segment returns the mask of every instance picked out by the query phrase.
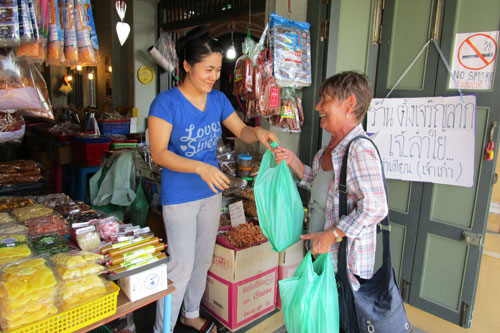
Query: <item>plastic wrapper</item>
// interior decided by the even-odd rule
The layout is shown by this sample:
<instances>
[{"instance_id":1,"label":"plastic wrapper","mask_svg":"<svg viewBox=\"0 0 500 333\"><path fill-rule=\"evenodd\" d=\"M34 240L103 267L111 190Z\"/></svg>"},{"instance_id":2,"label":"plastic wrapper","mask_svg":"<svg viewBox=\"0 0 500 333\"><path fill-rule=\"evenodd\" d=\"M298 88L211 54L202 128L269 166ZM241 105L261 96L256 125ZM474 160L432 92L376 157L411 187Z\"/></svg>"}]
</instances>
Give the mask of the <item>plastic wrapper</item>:
<instances>
[{"instance_id":1,"label":"plastic wrapper","mask_svg":"<svg viewBox=\"0 0 500 333\"><path fill-rule=\"evenodd\" d=\"M78 267L83 265L92 264L96 264L101 262L104 260L104 256L102 255L86 251L73 251L66 253L62 253L56 254L51 257L51 260L53 264L58 266L70 268L73 267Z\"/></svg>"},{"instance_id":2,"label":"plastic wrapper","mask_svg":"<svg viewBox=\"0 0 500 333\"><path fill-rule=\"evenodd\" d=\"M104 219L101 219L96 222L99 235L102 240L107 242L111 241L114 236L119 232L120 221L116 218L112 216Z\"/></svg>"},{"instance_id":3,"label":"plastic wrapper","mask_svg":"<svg viewBox=\"0 0 500 333\"><path fill-rule=\"evenodd\" d=\"M100 246L101 242L99 235L96 230L94 226L90 226L88 227L82 228L75 230L75 235L76 241L81 250L90 251L96 250Z\"/></svg>"},{"instance_id":4,"label":"plastic wrapper","mask_svg":"<svg viewBox=\"0 0 500 333\"><path fill-rule=\"evenodd\" d=\"M26 197L0 197L0 212L10 211L11 210L36 204L36 202L30 198ZM14 173L23 172L30 169L16 168L16 166L22 166L22 163L18 164L10 163L6 162L4 163L0 163L0 169L5 173ZM7 169L2 169L2 167L6 167L8 166L13 168Z\"/></svg>"},{"instance_id":5,"label":"plastic wrapper","mask_svg":"<svg viewBox=\"0 0 500 333\"><path fill-rule=\"evenodd\" d=\"M252 82L253 80L253 65L251 59L247 55L243 55L238 58L236 62L234 71L233 92L234 95L247 96L252 92L253 86Z\"/></svg>"},{"instance_id":6,"label":"plastic wrapper","mask_svg":"<svg viewBox=\"0 0 500 333\"><path fill-rule=\"evenodd\" d=\"M35 201L48 207L54 209L57 205L69 202L71 201L70 197L63 193L52 193L46 195L38 196L34 197Z\"/></svg>"},{"instance_id":7,"label":"plastic wrapper","mask_svg":"<svg viewBox=\"0 0 500 333\"><path fill-rule=\"evenodd\" d=\"M7 213L5 212L0 212L0 225L1 225L14 222L17 221L14 218Z\"/></svg>"},{"instance_id":8,"label":"plastic wrapper","mask_svg":"<svg viewBox=\"0 0 500 333\"><path fill-rule=\"evenodd\" d=\"M74 0L75 20L77 36L78 54L78 59L79 63L84 65L91 66L97 66L97 61L95 51L91 44L89 28L87 24L86 17L86 12L80 0Z\"/></svg>"},{"instance_id":9,"label":"plastic wrapper","mask_svg":"<svg viewBox=\"0 0 500 333\"><path fill-rule=\"evenodd\" d=\"M19 23L18 6L18 0L5 0L0 3L0 46L12 46L19 45L20 41Z\"/></svg>"},{"instance_id":10,"label":"plastic wrapper","mask_svg":"<svg viewBox=\"0 0 500 333\"><path fill-rule=\"evenodd\" d=\"M229 188L223 191L223 196L228 196L233 194L241 189L246 187L247 185L247 181L240 178L225 174L229 179L230 181Z\"/></svg>"},{"instance_id":11,"label":"plastic wrapper","mask_svg":"<svg viewBox=\"0 0 500 333\"><path fill-rule=\"evenodd\" d=\"M46 38L48 34L48 28L46 35L43 29L45 21L43 16L44 10L48 9L47 4L49 0L27 0L28 8L29 6L30 15L33 31L34 41L26 43L21 44L16 50L17 58L27 59L30 62L43 62L45 58L45 55L40 53L41 51L43 52L45 50L40 48L40 44L43 43L42 38L46 44ZM48 16L48 13L44 14Z\"/></svg>"},{"instance_id":12,"label":"plastic wrapper","mask_svg":"<svg viewBox=\"0 0 500 333\"><path fill-rule=\"evenodd\" d=\"M85 16L87 20L87 24L89 28L91 45L93 49L94 49L96 53L96 57L98 57L99 44L98 41L94 18L92 9L91 2L90 0L81 0L81 2L86 11L86 12Z\"/></svg>"},{"instance_id":13,"label":"plastic wrapper","mask_svg":"<svg viewBox=\"0 0 500 333\"><path fill-rule=\"evenodd\" d=\"M2 268L2 275L0 281L0 324L3 330L11 330L41 319L57 312L57 308L54 303L54 297L56 290L57 280L51 269L47 266L44 258L40 257L15 262Z\"/></svg>"},{"instance_id":14,"label":"plastic wrapper","mask_svg":"<svg viewBox=\"0 0 500 333\"><path fill-rule=\"evenodd\" d=\"M159 66L169 73L174 73L176 66L178 60L175 48L175 44L170 36L170 34L162 29L160 31L160 36L154 45L147 50Z\"/></svg>"},{"instance_id":15,"label":"plastic wrapper","mask_svg":"<svg viewBox=\"0 0 500 333\"><path fill-rule=\"evenodd\" d=\"M29 230L24 225L17 223L6 223L8 224L4 224L0 225L0 233L25 233Z\"/></svg>"},{"instance_id":16,"label":"plastic wrapper","mask_svg":"<svg viewBox=\"0 0 500 333\"><path fill-rule=\"evenodd\" d=\"M34 40L39 36L35 36L31 19L31 16L28 4L28 0L17 0L18 4L18 12L19 26L20 42L22 43L29 42Z\"/></svg>"},{"instance_id":17,"label":"plastic wrapper","mask_svg":"<svg viewBox=\"0 0 500 333\"><path fill-rule=\"evenodd\" d=\"M61 301L61 310L65 311L72 308L88 302L91 299L95 299L104 295L110 292L110 283L102 278L94 275L88 275L80 279L72 280L63 282L60 287Z\"/></svg>"},{"instance_id":18,"label":"plastic wrapper","mask_svg":"<svg viewBox=\"0 0 500 333\"><path fill-rule=\"evenodd\" d=\"M6 56L0 56L0 109L6 110L9 109L22 109L24 115L27 115L51 119L54 119L48 96L48 91L44 80L37 68L33 64L29 64L23 60L15 60L14 52L10 51Z\"/></svg>"},{"instance_id":19,"label":"plastic wrapper","mask_svg":"<svg viewBox=\"0 0 500 333\"><path fill-rule=\"evenodd\" d=\"M13 233L11 234L0 234L0 265L11 263L24 258L31 256L32 253L26 242L26 238L25 234L21 233Z\"/></svg>"},{"instance_id":20,"label":"plastic wrapper","mask_svg":"<svg viewBox=\"0 0 500 333\"><path fill-rule=\"evenodd\" d=\"M63 65L64 59L64 43L62 27L62 23L60 19L58 0L50 0L49 5L49 33L47 43L47 52L46 61L47 65L54 65L59 66Z\"/></svg>"},{"instance_id":21,"label":"plastic wrapper","mask_svg":"<svg viewBox=\"0 0 500 333\"><path fill-rule=\"evenodd\" d=\"M271 36L273 48L273 58L274 76L277 82L280 87L292 87L296 88L310 86L311 84L311 58L310 35L310 24L306 22L300 22L294 21L281 17L275 13L271 13Z\"/></svg>"},{"instance_id":22,"label":"plastic wrapper","mask_svg":"<svg viewBox=\"0 0 500 333\"><path fill-rule=\"evenodd\" d=\"M81 278L87 275L92 274L96 275L104 273L105 269L103 265L92 263L88 263L77 267L73 267L55 266L55 270L60 278L65 281L78 278Z\"/></svg>"},{"instance_id":23,"label":"plastic wrapper","mask_svg":"<svg viewBox=\"0 0 500 333\"><path fill-rule=\"evenodd\" d=\"M280 90L276 81L271 75L264 80L262 84L262 93L258 98L256 107L258 115L267 117L280 114L281 107Z\"/></svg>"},{"instance_id":24,"label":"plastic wrapper","mask_svg":"<svg viewBox=\"0 0 500 333\"><path fill-rule=\"evenodd\" d=\"M24 223L28 228L28 236L32 237L54 233L59 233L60 235L64 235L68 233L68 229L67 222L61 217L57 215L51 215L53 216L48 216L25 220Z\"/></svg>"},{"instance_id":25,"label":"plastic wrapper","mask_svg":"<svg viewBox=\"0 0 500 333\"><path fill-rule=\"evenodd\" d=\"M74 223L82 222L86 222L103 217L103 214L95 210L85 210L87 211L82 211L71 216L71 222Z\"/></svg>"},{"instance_id":26,"label":"plastic wrapper","mask_svg":"<svg viewBox=\"0 0 500 333\"><path fill-rule=\"evenodd\" d=\"M67 252L70 248L68 242L62 237L58 234L51 234L30 238L29 241L31 246L36 254L46 254L51 255L59 253Z\"/></svg>"},{"instance_id":27,"label":"plastic wrapper","mask_svg":"<svg viewBox=\"0 0 500 333\"><path fill-rule=\"evenodd\" d=\"M18 220L16 221L22 222L26 220L40 217L53 215L55 211L45 206L40 204L35 204L37 205L33 205L15 209L11 211L11 215L12 215Z\"/></svg>"},{"instance_id":28,"label":"plastic wrapper","mask_svg":"<svg viewBox=\"0 0 500 333\"><path fill-rule=\"evenodd\" d=\"M21 143L23 139L25 131L25 126L24 119L20 111L12 110L5 110L0 112L0 143L12 142L17 143Z\"/></svg>"},{"instance_id":29,"label":"plastic wrapper","mask_svg":"<svg viewBox=\"0 0 500 333\"><path fill-rule=\"evenodd\" d=\"M78 52L76 30L75 21L74 4L74 0L64 0L64 20L63 24L64 28L64 44L65 66L74 66L78 64Z\"/></svg>"}]
</instances>

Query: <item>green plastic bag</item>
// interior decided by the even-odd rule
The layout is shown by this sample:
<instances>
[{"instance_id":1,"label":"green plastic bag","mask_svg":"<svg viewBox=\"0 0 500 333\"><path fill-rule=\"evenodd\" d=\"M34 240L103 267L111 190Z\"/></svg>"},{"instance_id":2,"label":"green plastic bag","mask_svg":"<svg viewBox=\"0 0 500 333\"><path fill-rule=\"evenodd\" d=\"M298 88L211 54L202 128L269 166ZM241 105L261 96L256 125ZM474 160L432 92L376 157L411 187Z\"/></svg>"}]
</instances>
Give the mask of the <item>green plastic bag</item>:
<instances>
[{"instance_id":1,"label":"green plastic bag","mask_svg":"<svg viewBox=\"0 0 500 333\"><path fill-rule=\"evenodd\" d=\"M147 227L147 216L150 208L149 203L143 190L142 183L142 178L137 188L136 197L130 207L130 220L133 225L138 225L142 227Z\"/></svg>"},{"instance_id":2,"label":"green plastic bag","mask_svg":"<svg viewBox=\"0 0 500 333\"><path fill-rule=\"evenodd\" d=\"M279 281L279 288L282 304L282 309L285 323L288 333L334 333L339 332L339 312L338 295L334 271L329 253L319 255L313 264L310 250L297 269L293 277Z\"/></svg>"},{"instance_id":3,"label":"green plastic bag","mask_svg":"<svg viewBox=\"0 0 500 333\"><path fill-rule=\"evenodd\" d=\"M270 242L273 248L276 252L280 252L286 249L300 240L300 236L303 232L303 218L304 214L302 202L296 186L291 174L288 165L284 161L277 166L272 152L269 150L264 154L254 186L254 191L255 199L260 226L263 233Z\"/></svg>"}]
</instances>

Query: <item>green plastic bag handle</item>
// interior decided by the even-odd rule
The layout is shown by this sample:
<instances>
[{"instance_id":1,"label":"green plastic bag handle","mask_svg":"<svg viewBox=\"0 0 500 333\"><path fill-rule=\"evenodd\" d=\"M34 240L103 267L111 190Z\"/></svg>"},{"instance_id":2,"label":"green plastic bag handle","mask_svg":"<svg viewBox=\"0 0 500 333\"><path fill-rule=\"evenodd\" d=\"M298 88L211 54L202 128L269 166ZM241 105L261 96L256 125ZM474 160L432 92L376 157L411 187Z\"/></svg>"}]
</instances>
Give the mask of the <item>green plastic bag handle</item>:
<instances>
[{"instance_id":1,"label":"green plastic bag handle","mask_svg":"<svg viewBox=\"0 0 500 333\"><path fill-rule=\"evenodd\" d=\"M274 142L271 142L270 146L273 148L277 148L278 146L278 144L277 143L273 141Z\"/></svg>"}]
</instances>

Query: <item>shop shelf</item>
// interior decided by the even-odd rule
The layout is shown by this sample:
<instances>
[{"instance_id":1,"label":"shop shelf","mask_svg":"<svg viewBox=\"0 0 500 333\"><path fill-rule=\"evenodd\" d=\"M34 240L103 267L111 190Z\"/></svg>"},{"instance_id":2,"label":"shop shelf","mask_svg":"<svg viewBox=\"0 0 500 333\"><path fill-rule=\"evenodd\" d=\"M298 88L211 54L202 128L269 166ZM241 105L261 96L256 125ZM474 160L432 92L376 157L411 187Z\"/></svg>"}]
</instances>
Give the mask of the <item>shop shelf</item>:
<instances>
[{"instance_id":1,"label":"shop shelf","mask_svg":"<svg viewBox=\"0 0 500 333\"><path fill-rule=\"evenodd\" d=\"M14 331L10 331L7 333L22 333L45 332L59 333L72 332L85 327L100 320L104 319L116 313L117 305L117 299L120 288L112 282L110 285L110 292L102 297L95 299L66 311L58 313L43 320L34 323Z\"/></svg>"}]
</instances>

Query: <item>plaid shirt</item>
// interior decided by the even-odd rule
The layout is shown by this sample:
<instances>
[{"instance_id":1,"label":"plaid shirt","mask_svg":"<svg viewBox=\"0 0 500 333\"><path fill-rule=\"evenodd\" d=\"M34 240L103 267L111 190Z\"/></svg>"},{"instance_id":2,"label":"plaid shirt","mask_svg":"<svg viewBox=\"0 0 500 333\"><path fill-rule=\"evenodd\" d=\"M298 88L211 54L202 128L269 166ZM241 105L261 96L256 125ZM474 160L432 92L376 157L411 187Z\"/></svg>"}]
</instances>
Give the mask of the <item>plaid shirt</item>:
<instances>
[{"instance_id":1,"label":"plaid shirt","mask_svg":"<svg viewBox=\"0 0 500 333\"><path fill-rule=\"evenodd\" d=\"M373 275L376 247L377 225L388 213L388 208L380 160L374 146L367 140L357 140L350 147L346 176L347 194L347 208L348 214L339 219L339 188L340 170L343 156L349 142L357 136L366 134L361 125L357 125L333 150L331 156L334 172L334 177L329 187L326 205L326 218L325 229L331 229L335 226L344 232L348 238L347 251L348 255L347 260L350 280L354 290L359 289L359 283L353 275L354 274L364 279L370 279ZM304 176L298 185L310 190L314 179L317 174L326 146L323 146L314 157L312 168L305 165ZM338 243L334 243L330 250L335 273L337 271L337 261Z\"/></svg>"}]
</instances>

